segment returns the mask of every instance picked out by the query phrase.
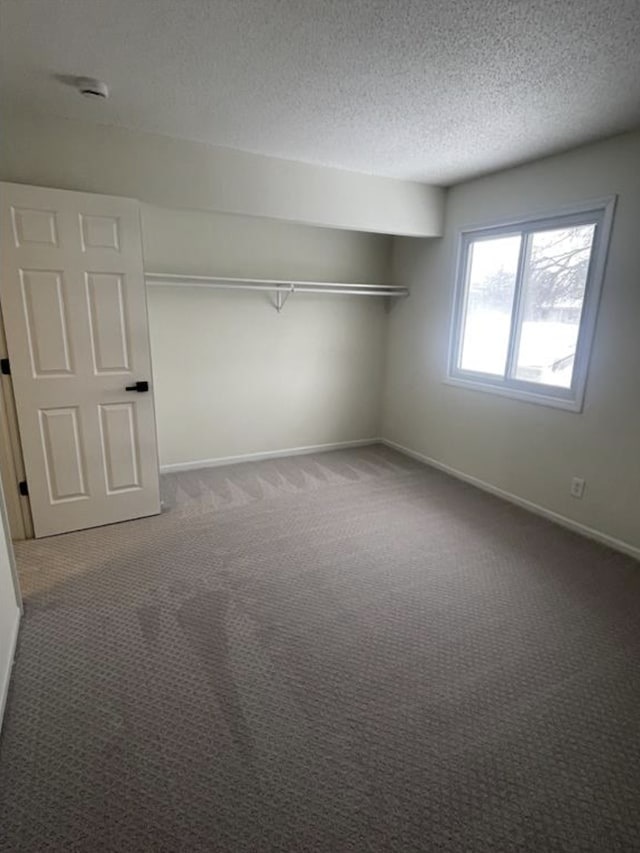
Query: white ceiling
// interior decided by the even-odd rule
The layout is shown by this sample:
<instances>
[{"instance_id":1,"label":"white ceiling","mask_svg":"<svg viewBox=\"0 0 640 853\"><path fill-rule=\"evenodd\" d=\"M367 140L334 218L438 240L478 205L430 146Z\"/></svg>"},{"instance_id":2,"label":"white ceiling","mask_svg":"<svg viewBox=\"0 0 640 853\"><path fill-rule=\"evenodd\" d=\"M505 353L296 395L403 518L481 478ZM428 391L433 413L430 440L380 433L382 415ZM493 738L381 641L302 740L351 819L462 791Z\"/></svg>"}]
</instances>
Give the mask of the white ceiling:
<instances>
[{"instance_id":1,"label":"white ceiling","mask_svg":"<svg viewBox=\"0 0 640 853\"><path fill-rule=\"evenodd\" d=\"M376 174L446 184L640 125L640 0L280 0L1 0L2 93L6 107L130 127L275 156ZM108 103L88 103L55 76L80 74L103 78L113 93Z\"/></svg>"}]
</instances>

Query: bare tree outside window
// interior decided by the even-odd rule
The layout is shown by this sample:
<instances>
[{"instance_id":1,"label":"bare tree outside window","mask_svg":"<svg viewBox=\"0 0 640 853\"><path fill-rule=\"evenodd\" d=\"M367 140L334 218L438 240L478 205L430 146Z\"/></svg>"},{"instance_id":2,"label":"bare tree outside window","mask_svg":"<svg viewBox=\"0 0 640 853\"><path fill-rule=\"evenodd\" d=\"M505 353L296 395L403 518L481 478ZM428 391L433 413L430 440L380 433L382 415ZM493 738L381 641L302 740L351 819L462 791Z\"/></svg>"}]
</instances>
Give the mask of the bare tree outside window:
<instances>
[{"instance_id":1,"label":"bare tree outside window","mask_svg":"<svg viewBox=\"0 0 640 853\"><path fill-rule=\"evenodd\" d=\"M530 250L524 276L521 327L518 343L515 374L518 378L563 387L570 387L577 344L595 226L586 225L578 227L533 233L529 239Z\"/></svg>"}]
</instances>

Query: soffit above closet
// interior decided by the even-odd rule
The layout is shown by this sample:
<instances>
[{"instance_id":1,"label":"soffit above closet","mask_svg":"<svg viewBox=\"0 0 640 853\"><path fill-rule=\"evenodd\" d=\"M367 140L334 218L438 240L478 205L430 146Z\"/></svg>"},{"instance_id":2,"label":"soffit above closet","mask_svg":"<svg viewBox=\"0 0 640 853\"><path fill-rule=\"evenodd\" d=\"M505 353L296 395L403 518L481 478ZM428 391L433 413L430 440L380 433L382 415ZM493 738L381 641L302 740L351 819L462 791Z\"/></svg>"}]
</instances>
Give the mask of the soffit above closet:
<instances>
[{"instance_id":1,"label":"soffit above closet","mask_svg":"<svg viewBox=\"0 0 640 853\"><path fill-rule=\"evenodd\" d=\"M637 0L459 0L342 0L72 0L0 0L2 14L3 98L7 107L117 125L309 163L444 185L629 128L640 123L640 23ZM93 75L108 82L113 95L108 102L88 104L54 75Z\"/></svg>"}]
</instances>

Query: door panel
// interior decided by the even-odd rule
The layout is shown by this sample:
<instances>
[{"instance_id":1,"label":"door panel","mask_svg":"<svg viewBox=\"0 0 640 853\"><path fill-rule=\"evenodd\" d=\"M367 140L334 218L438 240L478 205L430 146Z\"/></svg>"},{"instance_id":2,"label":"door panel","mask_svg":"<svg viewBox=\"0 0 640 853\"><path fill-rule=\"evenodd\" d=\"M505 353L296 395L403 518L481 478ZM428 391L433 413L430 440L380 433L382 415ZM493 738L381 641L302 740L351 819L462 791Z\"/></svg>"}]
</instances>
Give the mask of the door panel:
<instances>
[{"instance_id":1,"label":"door panel","mask_svg":"<svg viewBox=\"0 0 640 853\"><path fill-rule=\"evenodd\" d=\"M137 430L135 426L135 412L134 405L129 403L116 403L100 406L102 444L107 490L111 493L123 490L140 489L140 484L137 439Z\"/></svg>"},{"instance_id":2,"label":"door panel","mask_svg":"<svg viewBox=\"0 0 640 853\"><path fill-rule=\"evenodd\" d=\"M33 377L56 376L72 373L64 289L64 275L63 271L32 270L20 269L19 274L24 310L24 318L29 345Z\"/></svg>"},{"instance_id":3,"label":"door panel","mask_svg":"<svg viewBox=\"0 0 640 853\"><path fill-rule=\"evenodd\" d=\"M98 248L103 248L112 249L118 252L120 251L120 221L118 217L89 215L80 214L82 238L82 245L83 251Z\"/></svg>"},{"instance_id":4,"label":"door panel","mask_svg":"<svg viewBox=\"0 0 640 853\"><path fill-rule=\"evenodd\" d=\"M32 245L49 246L58 246L58 231L55 211L35 210L12 206L12 218L15 243L16 247Z\"/></svg>"},{"instance_id":5,"label":"door panel","mask_svg":"<svg viewBox=\"0 0 640 853\"><path fill-rule=\"evenodd\" d=\"M35 532L41 536L159 513L159 482L152 384L148 393L130 393L124 388L141 379L152 383L138 205L132 200L11 184L1 184L2 273L0 291Z\"/></svg>"},{"instance_id":6,"label":"door panel","mask_svg":"<svg viewBox=\"0 0 640 853\"><path fill-rule=\"evenodd\" d=\"M78 409L74 407L39 410L45 470L49 489L49 495L51 503L88 498L85 484L86 476L84 457L81 445Z\"/></svg>"},{"instance_id":7,"label":"door panel","mask_svg":"<svg viewBox=\"0 0 640 853\"><path fill-rule=\"evenodd\" d=\"M115 273L86 273L91 339L95 373L113 372L124 373L129 371L128 336L123 295L123 276Z\"/></svg>"}]
</instances>

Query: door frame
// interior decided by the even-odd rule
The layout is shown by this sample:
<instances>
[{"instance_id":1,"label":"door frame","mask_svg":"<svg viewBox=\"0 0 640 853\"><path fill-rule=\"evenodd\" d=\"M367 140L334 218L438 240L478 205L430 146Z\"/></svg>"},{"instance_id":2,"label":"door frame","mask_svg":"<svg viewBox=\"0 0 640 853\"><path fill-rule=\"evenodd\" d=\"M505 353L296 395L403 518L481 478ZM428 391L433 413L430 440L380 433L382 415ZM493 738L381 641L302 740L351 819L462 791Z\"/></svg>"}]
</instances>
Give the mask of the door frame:
<instances>
[{"instance_id":1,"label":"door frame","mask_svg":"<svg viewBox=\"0 0 640 853\"><path fill-rule=\"evenodd\" d=\"M29 497L19 493L19 483L26 479L12 380L10 375L0 374L0 475L4 491L7 527L13 541L35 538L34 533ZM0 305L0 358L9 358L8 353L1 302Z\"/></svg>"}]
</instances>

